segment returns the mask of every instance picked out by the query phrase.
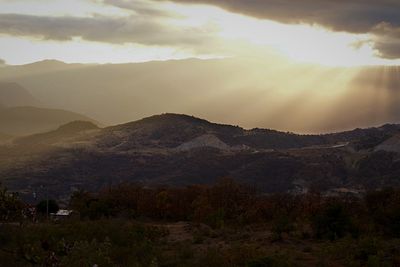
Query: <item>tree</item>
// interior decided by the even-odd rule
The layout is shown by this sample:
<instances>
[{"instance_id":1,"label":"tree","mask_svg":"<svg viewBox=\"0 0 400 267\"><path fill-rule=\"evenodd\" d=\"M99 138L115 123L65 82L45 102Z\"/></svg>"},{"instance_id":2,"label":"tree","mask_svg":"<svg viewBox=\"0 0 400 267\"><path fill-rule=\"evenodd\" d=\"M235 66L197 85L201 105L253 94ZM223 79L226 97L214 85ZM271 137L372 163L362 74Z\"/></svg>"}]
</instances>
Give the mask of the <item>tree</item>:
<instances>
[{"instance_id":1,"label":"tree","mask_svg":"<svg viewBox=\"0 0 400 267\"><path fill-rule=\"evenodd\" d=\"M17 220L21 218L22 217L24 205L23 204L19 199L17 194L8 192L7 189L0 184L0 221L4 221Z\"/></svg>"},{"instance_id":2,"label":"tree","mask_svg":"<svg viewBox=\"0 0 400 267\"><path fill-rule=\"evenodd\" d=\"M38 213L43 214L52 213L56 213L59 209L59 207L56 201L51 199L52 200L43 200L38 203L36 207Z\"/></svg>"}]
</instances>

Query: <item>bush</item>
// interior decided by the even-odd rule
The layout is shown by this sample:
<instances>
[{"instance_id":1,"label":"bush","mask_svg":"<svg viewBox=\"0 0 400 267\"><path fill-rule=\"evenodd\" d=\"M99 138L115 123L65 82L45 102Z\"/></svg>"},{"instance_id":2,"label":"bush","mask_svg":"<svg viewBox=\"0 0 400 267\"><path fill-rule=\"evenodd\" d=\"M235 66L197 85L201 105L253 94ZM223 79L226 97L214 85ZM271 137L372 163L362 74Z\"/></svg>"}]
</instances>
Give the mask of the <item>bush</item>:
<instances>
[{"instance_id":1,"label":"bush","mask_svg":"<svg viewBox=\"0 0 400 267\"><path fill-rule=\"evenodd\" d=\"M345 234L351 232L353 227L350 215L348 213L345 208L344 204L339 202L332 202L334 203L329 203L322 207L312 218L312 226L315 234L317 238L326 238L333 241L334 240L344 237Z\"/></svg>"},{"instance_id":2,"label":"bush","mask_svg":"<svg viewBox=\"0 0 400 267\"><path fill-rule=\"evenodd\" d=\"M89 267L97 265L98 266L113 266L110 256L111 244L108 239L103 242L97 242L95 239L90 242L86 241L78 241L73 244L69 252L67 257L63 257L63 259L61 262L61 266L85 266Z\"/></svg>"},{"instance_id":3,"label":"bush","mask_svg":"<svg viewBox=\"0 0 400 267\"><path fill-rule=\"evenodd\" d=\"M288 267L293 266L293 264L288 257L287 257L283 255L272 255L274 256L269 256L249 261L247 265L247 267Z\"/></svg>"},{"instance_id":4,"label":"bush","mask_svg":"<svg viewBox=\"0 0 400 267\"><path fill-rule=\"evenodd\" d=\"M400 237L400 192L392 189L386 189L386 190L371 192L366 195L365 200L366 205L368 208L369 214L372 219L378 228L383 232L389 236Z\"/></svg>"},{"instance_id":5,"label":"bush","mask_svg":"<svg viewBox=\"0 0 400 267\"><path fill-rule=\"evenodd\" d=\"M284 214L285 215L278 215L276 219L273 222L272 231L273 237L273 241L278 241L282 240L283 237L282 234L285 233L289 234L294 228L293 221L288 215Z\"/></svg>"}]
</instances>

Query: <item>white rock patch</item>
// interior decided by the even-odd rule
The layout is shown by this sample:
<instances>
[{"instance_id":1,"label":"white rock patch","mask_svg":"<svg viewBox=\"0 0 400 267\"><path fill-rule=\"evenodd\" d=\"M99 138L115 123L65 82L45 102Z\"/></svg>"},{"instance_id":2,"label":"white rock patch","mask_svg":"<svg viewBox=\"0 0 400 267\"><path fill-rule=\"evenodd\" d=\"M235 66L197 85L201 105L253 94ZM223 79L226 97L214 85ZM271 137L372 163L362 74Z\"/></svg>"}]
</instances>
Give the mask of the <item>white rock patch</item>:
<instances>
[{"instance_id":1,"label":"white rock patch","mask_svg":"<svg viewBox=\"0 0 400 267\"><path fill-rule=\"evenodd\" d=\"M226 144L214 135L210 134L206 134L201 136L200 136L190 141L184 143L178 146L176 149L180 151L186 151L197 148L210 147L216 148L222 150L231 150L230 146Z\"/></svg>"}]
</instances>

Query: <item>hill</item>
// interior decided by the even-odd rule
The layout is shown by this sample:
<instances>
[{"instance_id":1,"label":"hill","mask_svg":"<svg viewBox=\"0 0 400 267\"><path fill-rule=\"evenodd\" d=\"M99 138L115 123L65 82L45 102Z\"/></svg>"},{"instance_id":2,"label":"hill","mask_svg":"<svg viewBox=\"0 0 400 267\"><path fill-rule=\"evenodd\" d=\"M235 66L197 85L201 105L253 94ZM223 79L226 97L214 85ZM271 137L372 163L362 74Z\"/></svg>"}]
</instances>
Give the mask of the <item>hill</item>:
<instances>
[{"instance_id":1,"label":"hill","mask_svg":"<svg viewBox=\"0 0 400 267\"><path fill-rule=\"evenodd\" d=\"M391 152L400 153L400 135L398 134L389 138L375 147L375 151L384 151Z\"/></svg>"},{"instance_id":2,"label":"hill","mask_svg":"<svg viewBox=\"0 0 400 267\"><path fill-rule=\"evenodd\" d=\"M0 132L10 135L20 136L23 135L28 135L36 133L44 132L55 129L61 125L70 122L79 120L82 121L95 121L83 115L69 111L54 109L49 109L33 107L12 107L10 108L6 108L0 109Z\"/></svg>"},{"instance_id":3,"label":"hill","mask_svg":"<svg viewBox=\"0 0 400 267\"><path fill-rule=\"evenodd\" d=\"M266 129L257 129L247 130L237 126L218 124L194 117L180 114L161 114L125 124L102 128L98 128L89 122L73 122L46 133L15 139L14 143L0 148L0 176L9 188L20 192L27 198L39 185L47 184L56 198L67 199L71 193L79 188L92 191L123 182L134 182L149 186L163 185L176 186L213 183L222 177L231 177L242 183L250 184L266 193L283 192L302 193L314 188L326 193L349 192L362 192L366 189L400 185L397 178L400 173L399 154L385 151L375 151L376 146L399 133L400 125L386 125L377 128L359 129L347 132L322 135L302 135Z\"/></svg>"},{"instance_id":4,"label":"hill","mask_svg":"<svg viewBox=\"0 0 400 267\"><path fill-rule=\"evenodd\" d=\"M49 132L36 134L28 136L17 138L14 140L14 144L23 145L47 145L71 141L70 138L76 138L77 135L93 130L97 130L99 129L97 125L91 122L85 121L74 121L61 126L57 129Z\"/></svg>"},{"instance_id":5,"label":"hill","mask_svg":"<svg viewBox=\"0 0 400 267\"><path fill-rule=\"evenodd\" d=\"M7 82L0 82L0 107L5 107L28 106L40 106L41 104L38 100L33 97L27 90L18 84L17 83Z\"/></svg>"}]
</instances>

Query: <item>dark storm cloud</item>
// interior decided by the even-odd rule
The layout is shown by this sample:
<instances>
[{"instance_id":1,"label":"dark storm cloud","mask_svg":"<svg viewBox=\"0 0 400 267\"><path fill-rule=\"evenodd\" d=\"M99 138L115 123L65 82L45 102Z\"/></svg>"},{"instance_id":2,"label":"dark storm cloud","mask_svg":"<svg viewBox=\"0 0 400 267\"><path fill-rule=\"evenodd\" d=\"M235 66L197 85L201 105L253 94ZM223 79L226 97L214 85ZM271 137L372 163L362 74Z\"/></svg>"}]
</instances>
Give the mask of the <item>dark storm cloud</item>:
<instances>
[{"instance_id":1,"label":"dark storm cloud","mask_svg":"<svg viewBox=\"0 0 400 267\"><path fill-rule=\"evenodd\" d=\"M379 51L384 51L384 57L395 59L400 57L400 27L396 27L388 23L382 23L377 25L373 30L377 37L374 43L375 48Z\"/></svg>"},{"instance_id":2,"label":"dark storm cloud","mask_svg":"<svg viewBox=\"0 0 400 267\"><path fill-rule=\"evenodd\" d=\"M0 14L0 33L16 36L30 36L37 37L48 40L53 40L68 41L75 37L80 37L86 40L113 43L119 44L124 43L138 43L146 45L186 45L201 46L204 40L210 39L212 35L212 29L200 29L196 28L167 26L160 21L143 16L132 15L127 17L109 17L97 15L92 17L61 17L39 16L15 14Z\"/></svg>"},{"instance_id":3,"label":"dark storm cloud","mask_svg":"<svg viewBox=\"0 0 400 267\"><path fill-rule=\"evenodd\" d=\"M201 3L215 5L230 11L260 18L272 19L284 23L307 23L312 24L317 23L335 30L341 30L358 33L367 31L376 25L384 21L399 25L400 23L400 1L386 0L290 0L172 0L175 2L201 4Z\"/></svg>"},{"instance_id":4,"label":"dark storm cloud","mask_svg":"<svg viewBox=\"0 0 400 267\"><path fill-rule=\"evenodd\" d=\"M394 39L396 38L390 38L390 40L384 40L386 39L381 40L379 39L375 42L374 47L376 50L380 52L382 57L389 59L399 59L400 57L400 38Z\"/></svg>"},{"instance_id":5,"label":"dark storm cloud","mask_svg":"<svg viewBox=\"0 0 400 267\"><path fill-rule=\"evenodd\" d=\"M373 33L376 37L375 49L378 49L382 57L391 58L400 58L400 47L399 49L400 38L398 34L400 27L400 0L172 0L178 3L209 4L217 6L232 12L238 13L259 18L273 20L284 23L291 24L318 24L335 31L343 31L353 33ZM383 34L373 29L382 23L389 23L394 30L387 31Z\"/></svg>"}]
</instances>

